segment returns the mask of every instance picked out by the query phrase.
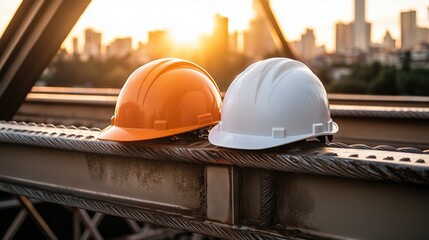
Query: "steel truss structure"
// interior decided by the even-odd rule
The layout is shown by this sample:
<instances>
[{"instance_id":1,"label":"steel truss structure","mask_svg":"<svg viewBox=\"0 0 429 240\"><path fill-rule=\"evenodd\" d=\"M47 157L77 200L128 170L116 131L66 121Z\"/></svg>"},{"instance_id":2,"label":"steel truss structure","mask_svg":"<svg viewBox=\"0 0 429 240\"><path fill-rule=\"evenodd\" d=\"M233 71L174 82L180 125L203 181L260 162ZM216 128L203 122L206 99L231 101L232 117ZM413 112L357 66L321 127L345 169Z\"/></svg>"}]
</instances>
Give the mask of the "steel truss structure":
<instances>
[{"instance_id":1,"label":"steel truss structure","mask_svg":"<svg viewBox=\"0 0 429 240\"><path fill-rule=\"evenodd\" d=\"M167 227L229 239L255 239L372 238L383 239L424 238L429 236L429 230L426 219L429 212L427 201L429 197L429 152L413 148L398 148L382 145L373 148L362 144L352 145L337 143L325 144L309 141L264 151L240 151L218 148L210 145L204 134L193 133L170 138L128 144L96 140L100 129L69 126L70 127L30 123L4 122L0 124L0 190L41 200L122 217Z\"/></svg>"}]
</instances>

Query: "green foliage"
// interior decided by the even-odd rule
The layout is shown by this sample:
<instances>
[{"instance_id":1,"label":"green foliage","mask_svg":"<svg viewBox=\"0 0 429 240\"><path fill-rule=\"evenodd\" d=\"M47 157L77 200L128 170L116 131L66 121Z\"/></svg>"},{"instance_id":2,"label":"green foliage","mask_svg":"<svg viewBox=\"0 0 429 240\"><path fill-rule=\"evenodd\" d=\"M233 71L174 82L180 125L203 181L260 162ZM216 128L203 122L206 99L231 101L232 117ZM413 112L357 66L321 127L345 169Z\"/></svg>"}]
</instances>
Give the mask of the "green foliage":
<instances>
[{"instance_id":1,"label":"green foliage","mask_svg":"<svg viewBox=\"0 0 429 240\"><path fill-rule=\"evenodd\" d=\"M429 96L429 69L413 69L409 71L403 71L399 72L396 82L397 89L400 95L412 95Z\"/></svg>"},{"instance_id":2,"label":"green foliage","mask_svg":"<svg viewBox=\"0 0 429 240\"><path fill-rule=\"evenodd\" d=\"M352 72L349 76L341 80L336 84L331 85L327 88L329 92L336 93L372 94L379 95L410 95L429 96L429 69L423 69L419 68L413 69L409 67L408 59L404 61L400 70L393 66L384 66L376 62L369 65L361 64L356 64L351 66Z\"/></svg>"},{"instance_id":3,"label":"green foliage","mask_svg":"<svg viewBox=\"0 0 429 240\"><path fill-rule=\"evenodd\" d=\"M374 77L378 75L382 68L382 66L379 62L375 62L370 65L362 64L357 64L352 66L352 72L350 76L349 75L349 79L354 79L365 82L371 82Z\"/></svg>"},{"instance_id":4,"label":"green foliage","mask_svg":"<svg viewBox=\"0 0 429 240\"><path fill-rule=\"evenodd\" d=\"M48 73L43 75L40 80L44 82L47 86L80 87L102 87L121 88L130 74L138 67L132 64L125 58L120 59L112 58L105 61L96 60L91 58L86 61L82 61L77 58L67 59L60 58L50 64Z\"/></svg>"},{"instance_id":5,"label":"green foliage","mask_svg":"<svg viewBox=\"0 0 429 240\"><path fill-rule=\"evenodd\" d=\"M370 83L367 89L367 93L377 95L395 95L397 94L396 83L396 71L395 67L390 66L386 66L381 69L378 74Z\"/></svg>"},{"instance_id":6,"label":"green foliage","mask_svg":"<svg viewBox=\"0 0 429 240\"><path fill-rule=\"evenodd\" d=\"M359 94L363 93L366 91L367 83L358 79L347 79L339 82L338 84L331 86L330 90L333 92L338 93L342 93Z\"/></svg>"}]
</instances>

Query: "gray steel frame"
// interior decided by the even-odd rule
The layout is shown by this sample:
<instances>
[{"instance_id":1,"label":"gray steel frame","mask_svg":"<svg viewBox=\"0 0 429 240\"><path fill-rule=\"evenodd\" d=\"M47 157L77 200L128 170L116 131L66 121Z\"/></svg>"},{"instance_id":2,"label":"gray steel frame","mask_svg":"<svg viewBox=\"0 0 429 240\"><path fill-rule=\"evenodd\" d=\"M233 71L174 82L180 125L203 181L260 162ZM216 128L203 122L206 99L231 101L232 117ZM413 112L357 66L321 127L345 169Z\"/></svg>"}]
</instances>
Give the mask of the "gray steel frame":
<instances>
[{"instance_id":1,"label":"gray steel frame","mask_svg":"<svg viewBox=\"0 0 429 240\"><path fill-rule=\"evenodd\" d=\"M230 239L315 238L374 238L379 239L428 238L429 232L425 219L429 213L429 207L426 202L429 197L429 157L428 152L413 148L394 148L387 146L370 147L363 145L348 145L337 143L327 145L314 142L305 142L266 151L238 151L218 148L210 145L205 138L194 135L182 135L177 138L126 144L96 140L99 131L95 129L19 123L0 123L0 190L42 200L123 217L168 227Z\"/></svg>"}]
</instances>

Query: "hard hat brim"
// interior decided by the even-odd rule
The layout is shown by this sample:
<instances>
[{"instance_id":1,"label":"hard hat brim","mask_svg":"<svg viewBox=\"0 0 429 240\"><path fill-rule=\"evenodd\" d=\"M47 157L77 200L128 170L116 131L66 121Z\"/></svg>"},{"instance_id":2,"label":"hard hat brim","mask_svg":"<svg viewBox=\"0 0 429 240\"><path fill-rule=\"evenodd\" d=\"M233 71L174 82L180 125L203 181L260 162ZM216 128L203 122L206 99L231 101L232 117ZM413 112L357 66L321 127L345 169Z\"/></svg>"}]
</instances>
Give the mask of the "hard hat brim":
<instances>
[{"instance_id":1,"label":"hard hat brim","mask_svg":"<svg viewBox=\"0 0 429 240\"><path fill-rule=\"evenodd\" d=\"M100 140L105 140L121 142L127 142L147 140L177 135L178 134L189 132L202 128L216 124L216 122L212 123L201 125L197 125L180 128L176 128L163 130L145 129L127 128L111 125L106 128L96 137Z\"/></svg>"},{"instance_id":2,"label":"hard hat brim","mask_svg":"<svg viewBox=\"0 0 429 240\"><path fill-rule=\"evenodd\" d=\"M214 145L227 148L247 150L259 150L266 149L279 146L298 141L310 138L315 137L327 135L332 135L336 133L339 129L338 125L334 122L332 122L332 131L328 131L316 134L307 134L291 136L283 138L275 138L264 136L246 135L220 131L219 129L219 125L214 126L210 131L209 136L209 141Z\"/></svg>"}]
</instances>

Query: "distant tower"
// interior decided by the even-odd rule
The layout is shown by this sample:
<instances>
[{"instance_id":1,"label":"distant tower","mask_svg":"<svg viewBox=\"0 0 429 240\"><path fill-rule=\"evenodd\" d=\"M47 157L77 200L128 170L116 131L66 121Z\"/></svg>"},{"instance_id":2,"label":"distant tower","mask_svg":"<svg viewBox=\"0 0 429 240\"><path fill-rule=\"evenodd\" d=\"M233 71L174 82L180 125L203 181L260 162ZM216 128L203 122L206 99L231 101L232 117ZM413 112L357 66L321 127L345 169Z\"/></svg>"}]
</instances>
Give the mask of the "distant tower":
<instances>
[{"instance_id":1,"label":"distant tower","mask_svg":"<svg viewBox=\"0 0 429 240\"><path fill-rule=\"evenodd\" d=\"M172 45L169 32L165 30L157 30L153 31L149 31L148 34L148 41L147 45L148 51L148 56L150 60L155 59L172 56L171 55L172 49Z\"/></svg>"},{"instance_id":2,"label":"distant tower","mask_svg":"<svg viewBox=\"0 0 429 240\"><path fill-rule=\"evenodd\" d=\"M389 31L386 31L383 41L382 46L384 49L391 50L395 49L395 39L393 39Z\"/></svg>"},{"instance_id":3,"label":"distant tower","mask_svg":"<svg viewBox=\"0 0 429 240\"><path fill-rule=\"evenodd\" d=\"M339 54L344 54L349 51L353 49L353 24L346 24L341 22L337 22L339 23L336 23L336 53Z\"/></svg>"},{"instance_id":4,"label":"distant tower","mask_svg":"<svg viewBox=\"0 0 429 240\"><path fill-rule=\"evenodd\" d=\"M78 44L78 39L77 37L73 37L72 42L72 53L74 56L78 56L79 55Z\"/></svg>"},{"instance_id":5,"label":"distant tower","mask_svg":"<svg viewBox=\"0 0 429 240\"><path fill-rule=\"evenodd\" d=\"M401 49L404 50L408 50L414 47L417 43L417 30L418 32L416 21L416 11L412 10L412 11L405 12L401 12Z\"/></svg>"},{"instance_id":6,"label":"distant tower","mask_svg":"<svg viewBox=\"0 0 429 240\"><path fill-rule=\"evenodd\" d=\"M259 60L266 57L270 53L276 51L276 46L273 38L270 31L270 27L268 23L264 12L261 5L258 0L253 0L253 5L254 17L250 20L249 25L249 30L245 32L244 37L244 43L243 49L245 54L253 61Z\"/></svg>"},{"instance_id":7,"label":"distant tower","mask_svg":"<svg viewBox=\"0 0 429 240\"><path fill-rule=\"evenodd\" d=\"M114 39L114 41L107 46L106 51L106 56L109 57L123 57L132 52L132 38L130 37L127 37L123 38L118 38Z\"/></svg>"},{"instance_id":8,"label":"distant tower","mask_svg":"<svg viewBox=\"0 0 429 240\"><path fill-rule=\"evenodd\" d=\"M215 49L215 53L221 56L226 56L228 53L229 47L228 49L229 43L229 37L228 22L228 18L226 17L221 16L220 14L216 14L214 17L214 26L213 33L212 38L213 36L212 42L213 46L216 50Z\"/></svg>"},{"instance_id":9,"label":"distant tower","mask_svg":"<svg viewBox=\"0 0 429 240\"><path fill-rule=\"evenodd\" d=\"M228 64L228 57L230 53L229 48L229 22L228 18L220 15L219 13L214 16L214 24L212 33L205 42L206 46L205 45L204 57L205 67L215 80L218 86L221 90L226 91L227 87L228 87L231 80L228 72L224 70L225 64Z\"/></svg>"},{"instance_id":10,"label":"distant tower","mask_svg":"<svg viewBox=\"0 0 429 240\"><path fill-rule=\"evenodd\" d=\"M101 33L95 31L91 29L86 29L85 32L85 37L84 54L88 57L93 57L99 59L101 56Z\"/></svg>"},{"instance_id":11,"label":"distant tower","mask_svg":"<svg viewBox=\"0 0 429 240\"><path fill-rule=\"evenodd\" d=\"M365 0L355 0L355 11L354 32L354 47L359 50L363 51L367 51L369 43L368 42L368 27L365 18Z\"/></svg>"},{"instance_id":12,"label":"distant tower","mask_svg":"<svg viewBox=\"0 0 429 240\"><path fill-rule=\"evenodd\" d=\"M307 28L305 34L303 34L301 35L302 47L302 53L301 57L306 60L315 57L316 53L316 49L315 38L313 29Z\"/></svg>"}]
</instances>

